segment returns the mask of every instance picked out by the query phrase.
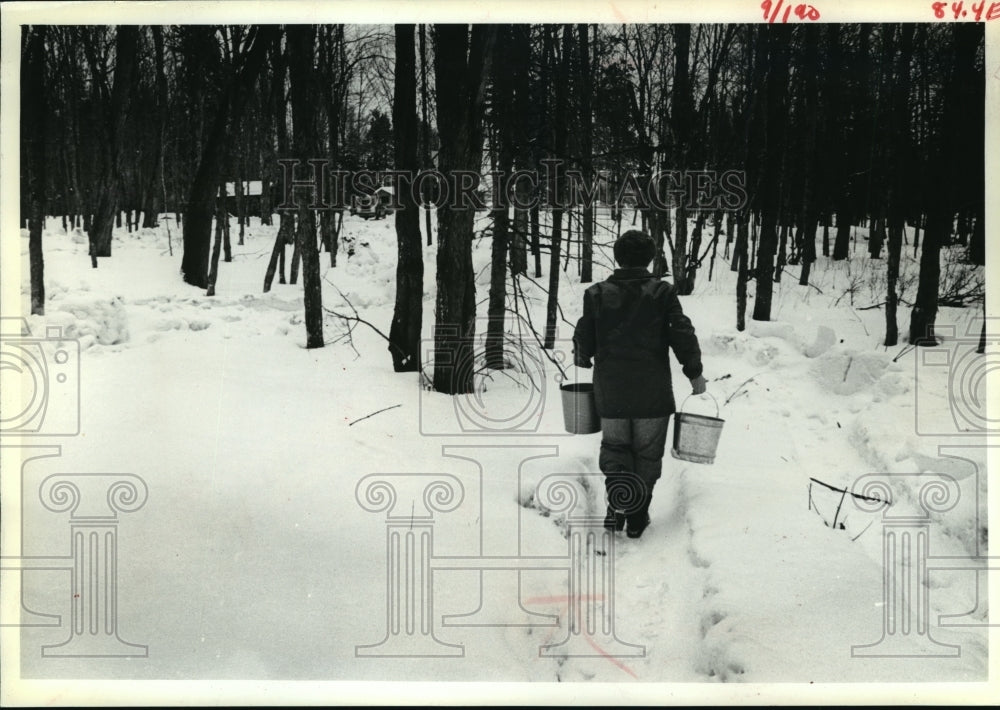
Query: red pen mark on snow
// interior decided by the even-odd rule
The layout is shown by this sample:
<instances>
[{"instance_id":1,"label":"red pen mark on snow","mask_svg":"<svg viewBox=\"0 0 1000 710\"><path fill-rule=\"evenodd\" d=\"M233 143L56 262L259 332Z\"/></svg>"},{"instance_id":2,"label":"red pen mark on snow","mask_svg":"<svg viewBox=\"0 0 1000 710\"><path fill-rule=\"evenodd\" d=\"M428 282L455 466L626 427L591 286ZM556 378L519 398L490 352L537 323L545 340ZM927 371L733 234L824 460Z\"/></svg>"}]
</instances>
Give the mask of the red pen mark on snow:
<instances>
[{"instance_id":1,"label":"red pen mark on snow","mask_svg":"<svg viewBox=\"0 0 1000 710\"><path fill-rule=\"evenodd\" d=\"M638 675L620 661L608 654L596 644L590 636L585 634L586 641L605 658L622 670L638 680Z\"/></svg>"},{"instance_id":2,"label":"red pen mark on snow","mask_svg":"<svg viewBox=\"0 0 1000 710\"><path fill-rule=\"evenodd\" d=\"M568 596L549 596L545 597L533 597L524 601L525 605L536 604L562 604L558 614L560 618L568 617L570 602L572 598ZM626 665L608 653L596 643L592 637L584 631L583 635L587 642L592 647L603 657L620 669L638 680L638 675ZM578 609L584 602L595 601L604 601L604 595L580 595L576 597ZM549 644L555 632L553 629L548 635L542 644L544 646Z\"/></svg>"}]
</instances>

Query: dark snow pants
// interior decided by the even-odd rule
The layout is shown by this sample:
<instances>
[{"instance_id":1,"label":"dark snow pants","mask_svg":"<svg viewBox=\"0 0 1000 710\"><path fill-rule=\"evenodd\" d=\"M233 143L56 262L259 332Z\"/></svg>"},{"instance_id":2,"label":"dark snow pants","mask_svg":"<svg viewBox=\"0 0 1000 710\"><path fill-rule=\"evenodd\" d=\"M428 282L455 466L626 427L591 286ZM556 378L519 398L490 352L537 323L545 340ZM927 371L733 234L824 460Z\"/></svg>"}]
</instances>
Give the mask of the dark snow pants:
<instances>
[{"instance_id":1,"label":"dark snow pants","mask_svg":"<svg viewBox=\"0 0 1000 710\"><path fill-rule=\"evenodd\" d=\"M669 417L632 419L602 418L602 437L599 459L600 470L605 474L610 507L624 511L629 518L642 519L647 514L654 485L661 475Z\"/></svg>"}]
</instances>

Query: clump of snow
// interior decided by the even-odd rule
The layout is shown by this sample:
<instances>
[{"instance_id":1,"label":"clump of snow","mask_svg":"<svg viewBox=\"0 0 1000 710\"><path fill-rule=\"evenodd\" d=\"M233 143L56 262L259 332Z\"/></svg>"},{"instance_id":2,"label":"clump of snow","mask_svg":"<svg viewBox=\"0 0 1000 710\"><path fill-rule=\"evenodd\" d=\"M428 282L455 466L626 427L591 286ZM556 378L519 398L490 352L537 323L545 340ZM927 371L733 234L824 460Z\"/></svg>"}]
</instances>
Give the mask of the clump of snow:
<instances>
[{"instance_id":1,"label":"clump of snow","mask_svg":"<svg viewBox=\"0 0 1000 710\"><path fill-rule=\"evenodd\" d=\"M703 355L738 355L744 353L747 348L747 338L745 334L735 333L714 332L703 335L699 333L699 342Z\"/></svg>"},{"instance_id":2,"label":"clump of snow","mask_svg":"<svg viewBox=\"0 0 1000 710\"><path fill-rule=\"evenodd\" d=\"M752 336L760 338L769 337L779 338L793 344L797 344L797 339L794 327L791 323L776 321L758 321L752 319L748 321L748 331Z\"/></svg>"},{"instance_id":3,"label":"clump of snow","mask_svg":"<svg viewBox=\"0 0 1000 710\"><path fill-rule=\"evenodd\" d=\"M157 331L179 330L185 327L185 324L183 320L179 318L163 318L156 321L153 326Z\"/></svg>"},{"instance_id":4,"label":"clump of snow","mask_svg":"<svg viewBox=\"0 0 1000 710\"><path fill-rule=\"evenodd\" d=\"M868 392L878 383L889 368L896 372L901 368L891 362L891 358L884 353L858 351L853 349L842 349L838 348L829 351L814 361L810 370L814 377L825 389L840 395L851 395L862 391Z\"/></svg>"},{"instance_id":5,"label":"clump of snow","mask_svg":"<svg viewBox=\"0 0 1000 710\"><path fill-rule=\"evenodd\" d=\"M158 331L184 330L199 331L207 329L212 323L208 320L197 317L187 318L171 317L157 319L153 324L153 328Z\"/></svg>"},{"instance_id":6,"label":"clump of snow","mask_svg":"<svg viewBox=\"0 0 1000 710\"><path fill-rule=\"evenodd\" d=\"M837 340L836 332L828 326L821 325L817 327L816 336L812 343L803 348L803 352L807 357L812 358L818 357L823 354L836 344Z\"/></svg>"},{"instance_id":7,"label":"clump of snow","mask_svg":"<svg viewBox=\"0 0 1000 710\"><path fill-rule=\"evenodd\" d=\"M47 315L47 325L60 327L64 337L78 339L82 350L95 345L115 345L128 342L129 338L128 315L121 297L99 299L77 299L71 298L61 299L55 302L55 309Z\"/></svg>"}]
</instances>

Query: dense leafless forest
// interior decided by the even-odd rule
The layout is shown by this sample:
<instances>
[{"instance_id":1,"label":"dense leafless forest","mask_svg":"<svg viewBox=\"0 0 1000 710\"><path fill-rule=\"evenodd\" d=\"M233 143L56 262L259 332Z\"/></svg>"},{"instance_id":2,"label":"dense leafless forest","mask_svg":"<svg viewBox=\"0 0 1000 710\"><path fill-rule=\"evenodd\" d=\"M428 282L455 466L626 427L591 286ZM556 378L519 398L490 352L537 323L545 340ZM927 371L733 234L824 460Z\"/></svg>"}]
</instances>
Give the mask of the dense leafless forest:
<instances>
[{"instance_id":1,"label":"dense leafless forest","mask_svg":"<svg viewBox=\"0 0 1000 710\"><path fill-rule=\"evenodd\" d=\"M608 237L595 228L594 209L609 209L617 223L631 220L653 235L660 250L653 267L689 294L697 278L710 278L717 253L724 253L737 273L736 327L745 328L748 283L754 284L751 318L770 319L772 282L791 277L809 289L810 267L819 257L847 258L853 227L866 226L870 257L885 259L886 346L897 343L900 306L910 308L904 334L911 342L930 341L938 303L957 305L982 300L982 276L940 287L940 250L960 250L963 263L984 264L984 26L982 24L621 25L30 26L22 34L21 98L22 220L31 231L33 309L44 310L42 217L61 215L64 229L81 229L89 238L92 265L111 257L111 226L150 227L170 219L183 251L182 279L213 294L220 260L229 260L229 227L213 217L227 210L238 216L240 241L249 215L281 221L263 284L303 277L309 347L323 345L318 261L327 253L335 265L343 214L358 186L341 180L327 209L311 209L308 194L285 208L289 177L309 183L309 159L328 172L396 171L397 292L389 349L397 371L420 368L422 246L437 219L437 351L465 356L477 309L470 251L474 238L492 239L493 266L488 301L494 348L500 335L512 277L548 278L547 343L555 336L560 265L574 262L584 284L592 278L593 244ZM446 202L434 180L413 180L428 169L441 176L482 173L485 199ZM920 255L919 290L901 303L896 284L902 249ZM438 364L433 387L444 392L469 392L470 378ZM493 216L485 230L473 227L476 210ZM500 180L519 170L537 179Z\"/></svg>"}]
</instances>

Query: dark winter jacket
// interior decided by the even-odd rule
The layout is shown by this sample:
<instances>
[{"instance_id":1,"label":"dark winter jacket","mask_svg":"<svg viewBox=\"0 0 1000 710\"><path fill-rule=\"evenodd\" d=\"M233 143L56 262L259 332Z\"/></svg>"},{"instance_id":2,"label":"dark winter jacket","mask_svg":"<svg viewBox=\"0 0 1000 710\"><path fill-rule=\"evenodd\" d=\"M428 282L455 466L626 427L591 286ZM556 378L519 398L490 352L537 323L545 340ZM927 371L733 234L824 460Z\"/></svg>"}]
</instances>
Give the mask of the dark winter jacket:
<instances>
[{"instance_id":1,"label":"dark winter jacket","mask_svg":"<svg viewBox=\"0 0 1000 710\"><path fill-rule=\"evenodd\" d=\"M701 355L694 328L683 312L674 286L653 276L644 268L617 269L607 280L590 286L584 294L583 313L577 324L574 336L574 347L576 363L586 365L593 357L596 408L602 418L643 418L668 416L675 411L668 352L672 348L688 379L702 375Z\"/></svg>"}]
</instances>

